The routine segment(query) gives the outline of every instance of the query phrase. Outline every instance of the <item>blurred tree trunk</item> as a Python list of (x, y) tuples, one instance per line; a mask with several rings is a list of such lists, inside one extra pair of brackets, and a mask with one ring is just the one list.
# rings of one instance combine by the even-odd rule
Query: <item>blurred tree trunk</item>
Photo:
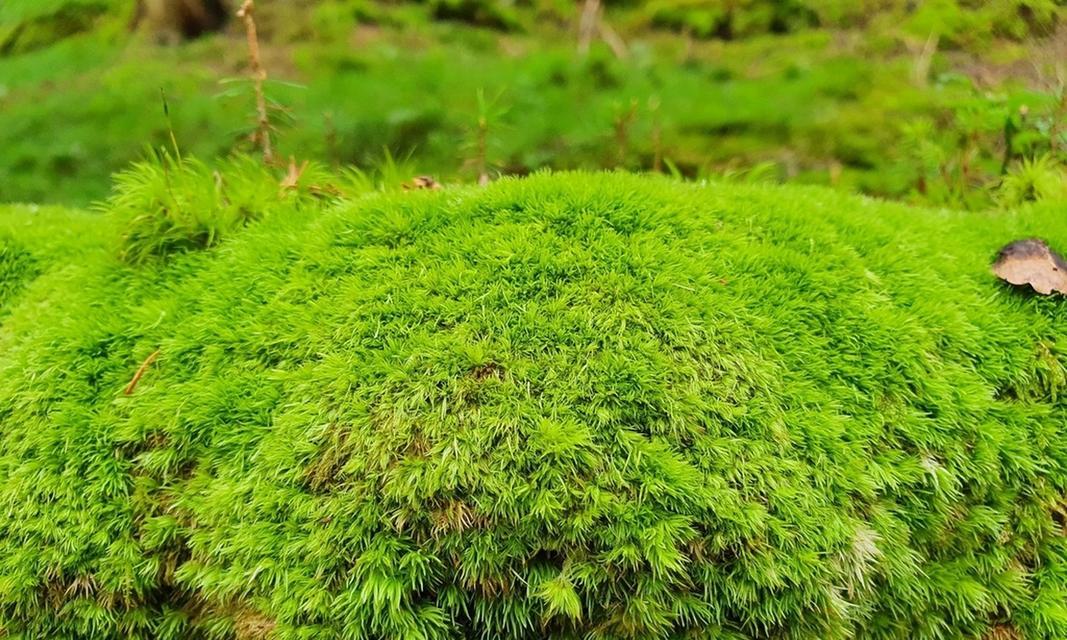
[(134, 21), (134, 27), (146, 28), (157, 34), (161, 40), (173, 42), (178, 40), (195, 38), (206, 33), (220, 30), (231, 14), (229, 3), (225, 0), (138, 0)]

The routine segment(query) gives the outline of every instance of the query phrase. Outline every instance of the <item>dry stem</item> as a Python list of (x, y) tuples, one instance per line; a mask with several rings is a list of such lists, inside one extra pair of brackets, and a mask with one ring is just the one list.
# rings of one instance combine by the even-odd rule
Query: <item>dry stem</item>
[(600, 5), (600, 0), (586, 0), (584, 4), (580, 20), (579, 29), (579, 44), (578, 49), (580, 54), (584, 55), (588, 53), (594, 34), (597, 29), (597, 23), (599, 19)]
[(611, 49), (617, 58), (623, 59), (628, 56), (628, 50), (625, 43), (615, 30), (607, 24), (602, 15), (601, 0), (585, 0), (580, 18), (578, 51), (583, 56), (588, 53), (594, 36), (598, 34)]
[(137, 385), (149, 367), (158, 357), (160, 353), (160, 349), (158, 349), (150, 354), (142, 363), (129, 383), (124, 389), (124, 395), (131, 395), (134, 391)]
[(913, 70), (913, 81), (918, 86), (923, 87), (928, 84), (930, 70), (933, 58), (936, 53), (939, 44), (940, 36), (935, 32), (931, 32), (925, 43), (917, 56)]
[(268, 78), (267, 73), (262, 64), (254, 15), (255, 8), (254, 0), (245, 0), (236, 15), (245, 22), (252, 76), (256, 100), (257, 122), (257, 127), (252, 139), (262, 147), (264, 163), (273, 164), (274, 160), (270, 136), (270, 126), (267, 103), (264, 91), (264, 84)]
[(478, 156), (477, 161), (479, 177), (478, 178), (478, 185), (483, 186), (489, 184), (490, 180), (488, 172), (488, 165), (487, 161), (488, 149), (488, 120), (484, 115), (479, 118), (478, 127), (478, 143), (477, 152)]
[(659, 114), (660, 102), (657, 96), (649, 100), (649, 110), (652, 116), (652, 130), (651, 135), (653, 151), (653, 172), (658, 173), (662, 172), (663, 157), (662, 128)]
[(616, 116), (614, 124), (616, 144), (617, 146), (617, 165), (620, 167), (625, 167), (629, 149), (629, 133), (636, 117), (638, 105), (637, 100), (632, 100), (627, 110), (619, 112)]

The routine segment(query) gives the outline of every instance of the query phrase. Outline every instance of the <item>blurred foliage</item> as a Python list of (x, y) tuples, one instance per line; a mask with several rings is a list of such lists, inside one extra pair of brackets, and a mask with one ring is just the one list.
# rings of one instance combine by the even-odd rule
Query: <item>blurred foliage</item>
[(973, 92), (969, 98), (957, 100), (939, 113), (912, 121), (903, 128), (909, 153), (900, 164), (911, 174), (917, 199), (948, 206), (971, 208), (986, 206), (996, 201), (1014, 204), (1057, 197), (1064, 194), (1067, 140), (1063, 122), (1067, 108), (1061, 88), (1059, 94), (1025, 91), (1007, 94)]
[(114, 0), (5, 0), (0, 5), (0, 57), (23, 53), (51, 45), (65, 38), (88, 30), (96, 24), (98, 18), (116, 7)]
[(1013, 207), (1032, 202), (1038, 202), (1046, 200), (1063, 200), (1067, 194), (1067, 177), (1062, 166), (1047, 154), (1038, 157), (1026, 159), (1010, 170), (1001, 183), (998, 194), (1002, 203)]
[(649, 3), (648, 12), (652, 24), (682, 30), (699, 37), (716, 37), (729, 39), (763, 33), (784, 33), (815, 25), (819, 16), (800, 0), (654, 0)]
[[(607, 1), (604, 18), (626, 45), (625, 59), (599, 39), (586, 57), (575, 54), (580, 3), (561, 0), (297, 0), (260, 0), (257, 16), (271, 82), (267, 86), (281, 159), (291, 156), (372, 171), (385, 152), (418, 170), (447, 180), (476, 179), (474, 148), (483, 144), (495, 174), (524, 174), (542, 168), (669, 170), (689, 178), (745, 172), (756, 166), (767, 179), (832, 185), (873, 195), (970, 208), (1000, 202), (1000, 183), (1024, 161), (1045, 157), (1041, 165), (1062, 166), (1063, 69), (1052, 34), (1064, 10), (1055, 0), (934, 0), (917, 4), (900, 0), (669, 0)], [(148, 24), (129, 34), (134, 0), (10, 0), (0, 5), (0, 119), (0, 201), (84, 203), (105, 196), (109, 175), (170, 141), (159, 90), (170, 96), (173, 131), (189, 154), (206, 159), (246, 149), (252, 106), (241, 26), (233, 23), (220, 34), (173, 46), (159, 46)], [(478, 95), (499, 96), (499, 113), (481, 141)], [(620, 146), (619, 110), (635, 102), (639, 106), (627, 116)]]
[(1060, 16), (1061, 0), (929, 0), (918, 3), (906, 0), (822, 0), (815, 2), (800, 0), (653, 0), (647, 3), (646, 15), (656, 24), (688, 32), (699, 37), (735, 38), (764, 33), (783, 33), (808, 28), (850, 28), (888, 20), (896, 21), (909, 31), (924, 34), (937, 33), (949, 46), (986, 46), (995, 36), (1019, 40), (1033, 35), (1047, 35), (1055, 26)]

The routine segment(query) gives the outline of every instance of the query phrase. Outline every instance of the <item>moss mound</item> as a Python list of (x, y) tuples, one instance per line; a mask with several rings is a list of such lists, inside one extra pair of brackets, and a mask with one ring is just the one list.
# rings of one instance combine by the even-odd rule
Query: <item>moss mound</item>
[[(73, 258), (56, 262), (22, 290), (0, 325), (0, 628), (10, 637), (293, 638), (896, 638), (1067, 637), (1067, 401), (1067, 304), (1023, 295), (994, 281), (987, 262), (1005, 241), (1034, 233), (1067, 247), (1067, 219), (1054, 210), (982, 215), (911, 209), (814, 190), (720, 185), (694, 186), (619, 175), (547, 175), (474, 188), (377, 196), (271, 213), (235, 231), (216, 246), (134, 263), (121, 260), (121, 220), (106, 215)], [(0, 217), (9, 227), (26, 212), (10, 211)]]

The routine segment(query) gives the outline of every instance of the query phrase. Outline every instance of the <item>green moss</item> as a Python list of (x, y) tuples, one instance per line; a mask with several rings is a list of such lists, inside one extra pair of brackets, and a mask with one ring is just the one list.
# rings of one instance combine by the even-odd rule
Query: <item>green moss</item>
[(100, 17), (117, 4), (111, 0), (7, 0), (0, 8), (0, 58), (46, 47), (71, 36), (90, 30)]
[(35, 206), (0, 207), (0, 323), (15, 304), (26, 288), (39, 277), (79, 259), (82, 251), (89, 247), (97, 247), (103, 239), (106, 224), (98, 216), (56, 208), (43, 208)]
[[(12, 637), (443, 637), (979, 638), (996, 624), (1047, 640), (1067, 637), (1067, 545), (1062, 522), (1067, 480), (1065, 302), (1011, 291), (988, 273), (989, 258), (1005, 241), (1039, 232), (1055, 246), (1067, 247), (1067, 221), (1053, 208), (988, 216), (906, 208), (812, 189), (681, 183), (619, 175), (564, 174), (503, 181), (488, 187), (369, 196), (311, 207), (281, 206), (229, 234), (218, 246), (134, 266), (115, 251), (127, 218), (113, 214), (84, 241), (80, 258), (23, 294), (0, 329), (0, 625)], [(122, 393), (147, 356), (160, 352), (129, 396)]]
[(35, 276), (36, 266), (32, 255), (19, 245), (17, 241), (13, 239), (0, 237), (0, 319), (4, 314), (7, 307), (13, 299), (24, 287), (27, 281)]
[(164, 154), (159, 161), (139, 163), (116, 176), (114, 193), (103, 208), (121, 221), (125, 230), (121, 251), (122, 257), (133, 264), (178, 253), (207, 249), (262, 215), (278, 202), (279, 185), (274, 178), (243, 161), (224, 174), (198, 161), (174, 159)]

